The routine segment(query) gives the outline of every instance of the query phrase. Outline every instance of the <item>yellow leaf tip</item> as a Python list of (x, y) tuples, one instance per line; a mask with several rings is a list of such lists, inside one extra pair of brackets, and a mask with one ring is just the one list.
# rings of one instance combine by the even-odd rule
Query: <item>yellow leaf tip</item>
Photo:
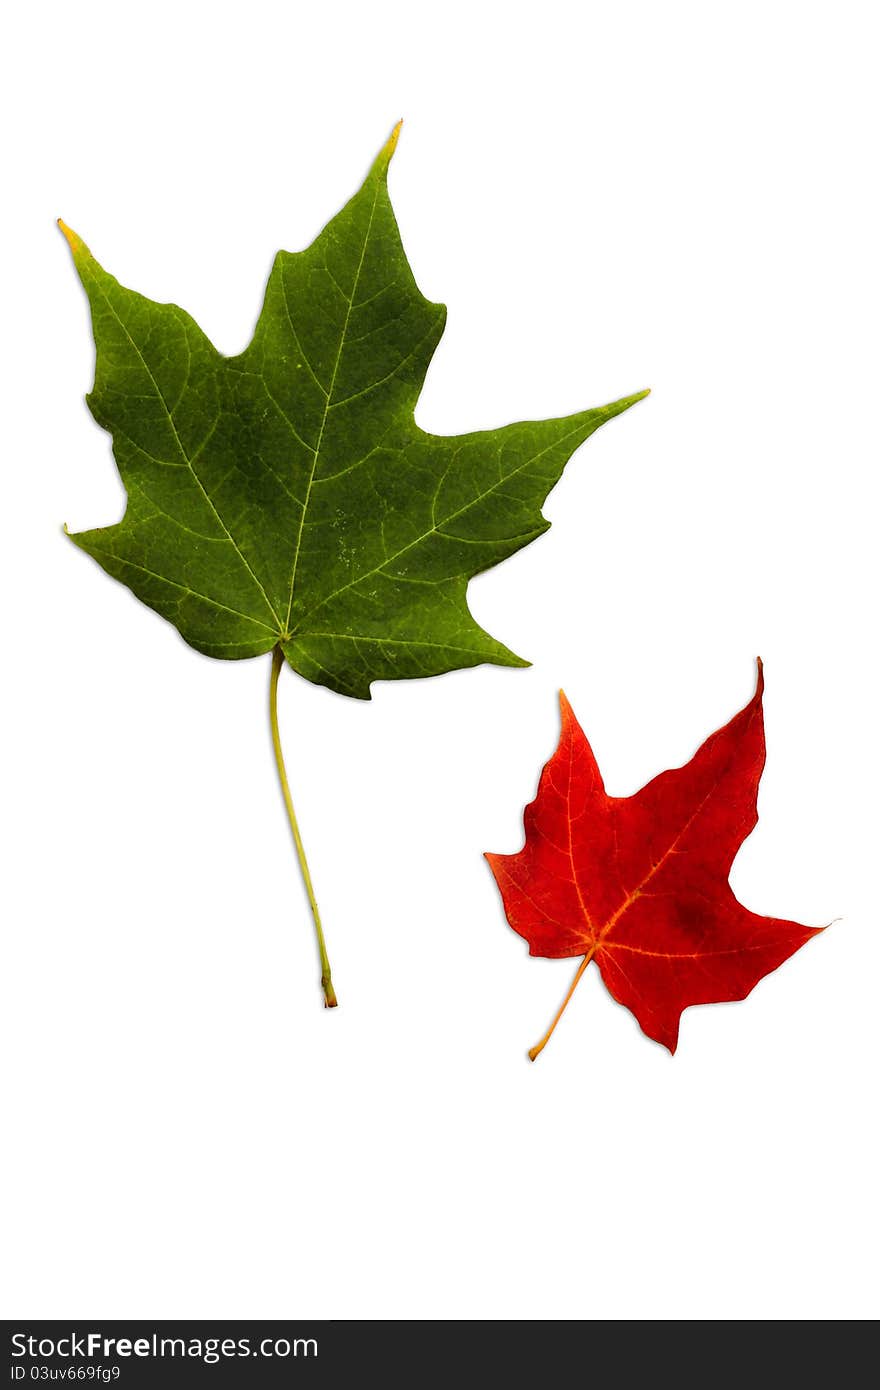
[(383, 152), (389, 162), (395, 151), (403, 122), (401, 118), (395, 125), (384, 148)]
[(60, 218), (57, 218), (57, 224), (66, 239), (74, 257), (84, 249), (84, 244), (79, 236)]
[(378, 168), (382, 173), (386, 172), (395, 151), (403, 122), (399, 120), (394, 127), (389, 137), (376, 159), (374, 168)]

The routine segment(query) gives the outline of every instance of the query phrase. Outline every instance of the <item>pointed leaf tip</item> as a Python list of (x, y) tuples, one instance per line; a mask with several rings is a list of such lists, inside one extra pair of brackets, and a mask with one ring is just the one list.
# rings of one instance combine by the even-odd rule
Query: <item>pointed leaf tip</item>
[(396, 149), (403, 122), (402, 119), (397, 122), (385, 144), (380, 151), (374, 163), (374, 169), (381, 173), (387, 172), (388, 167)]
[(602, 406), (594, 408), (592, 414), (599, 417), (601, 423), (605, 423), (628, 410), (651, 394), (650, 389), (645, 389), (634, 394), (626, 396)]
[(583, 737), (583, 732), (572, 707), (564, 691), (560, 688), (558, 695), (560, 718), (560, 745), (565, 738), (571, 736), (576, 738), (579, 736)]
[(389, 162), (395, 151), (403, 122), (402, 118), (397, 121), (385, 146), (383, 152)]
[(74, 258), (81, 252), (87, 249), (81, 238), (60, 218), (57, 218), (57, 224), (67, 241)]
[(651, 393), (650, 387), (643, 390), (613, 402), (606, 407), (609, 415), (615, 415), (623, 412), (648, 397)]

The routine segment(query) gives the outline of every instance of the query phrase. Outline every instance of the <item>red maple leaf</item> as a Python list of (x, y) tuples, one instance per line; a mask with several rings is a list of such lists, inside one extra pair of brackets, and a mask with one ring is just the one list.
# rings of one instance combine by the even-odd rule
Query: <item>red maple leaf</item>
[(681, 1013), (689, 1005), (744, 999), (755, 985), (821, 929), (751, 913), (736, 900), (727, 879), (736, 853), (757, 822), (757, 791), (765, 760), (762, 665), (759, 659), (756, 695), (728, 724), (710, 736), (687, 765), (661, 773), (631, 797), (608, 797), (590, 745), (564, 694), (560, 694), (562, 730), (558, 748), (543, 770), (536, 799), (524, 809), (525, 846), (515, 855), (486, 854), (499, 887), (509, 925), (529, 942), (530, 955), (552, 957), (584, 956), (570, 989), (545, 1038), (528, 1054), (533, 1061), (548, 1040), (591, 959), (596, 961), (611, 996), (631, 1010), (645, 1034), (675, 1052)]

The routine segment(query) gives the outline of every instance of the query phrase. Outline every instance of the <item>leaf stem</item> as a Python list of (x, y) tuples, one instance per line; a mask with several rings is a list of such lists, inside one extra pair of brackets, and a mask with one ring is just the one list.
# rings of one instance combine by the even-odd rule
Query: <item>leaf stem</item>
[(595, 952), (597, 943), (594, 943), (581, 962), (575, 976), (562, 1004), (556, 1014), (549, 1028), (538, 1044), (531, 1048), (528, 1053), (529, 1059), (534, 1062), (549, 1040), (557, 1025)]
[(273, 649), (270, 683), (270, 718), (274, 751), (284, 800), (294, 840), (301, 872), (313, 916), (322, 972), (321, 981), (324, 994), (325, 1007), (332, 1008), (338, 1005), (332, 982), (331, 973), (317, 902), (292, 800), (281, 746), (277, 714), (277, 690), (279, 674), (285, 659), (280, 645)]

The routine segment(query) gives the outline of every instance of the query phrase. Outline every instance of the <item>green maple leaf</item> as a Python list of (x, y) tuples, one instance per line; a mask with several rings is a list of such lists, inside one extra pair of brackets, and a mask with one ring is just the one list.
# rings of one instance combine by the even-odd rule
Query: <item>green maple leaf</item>
[(422, 298), (407, 263), (387, 191), (387, 171), (397, 132), (377, 158), (362, 188), (306, 251), (277, 255), (252, 343), (234, 359), (221, 356), (190, 316), (175, 305), (155, 303), (123, 287), (102, 269), (76, 234), (67, 233), (91, 307), (97, 351), (95, 386), (87, 401), (98, 423), (109, 431), (129, 502), (122, 522), (71, 536), (75, 543), (176, 627), (191, 646), (215, 658), (252, 657), (281, 646), (288, 663), (303, 676), (347, 695), (369, 698), (371, 680), (429, 676), (481, 663), (526, 664), (474, 622), (466, 603), (467, 580), (522, 548), (548, 528), (540, 507), (573, 451), (606, 421), (646, 393), (560, 419), (513, 424), (499, 429), (449, 437), (427, 434), (413, 420), (417, 397), (445, 323), (445, 308)]
[(466, 605), (467, 580), (522, 548), (548, 528), (540, 507), (571, 455), (599, 426), (648, 393), (568, 416), (450, 437), (428, 434), (415, 425), (414, 410), (428, 366), (443, 330), (446, 310), (421, 296), (407, 262), (387, 191), (387, 174), (399, 127), (379, 154), (360, 190), (305, 252), (277, 254), (252, 342), (239, 357), (222, 357), (187, 312), (128, 291), (101, 267), (78, 236), (61, 223), (89, 300), (96, 344), (95, 384), (87, 402), (97, 422), (109, 431), (128, 502), (120, 523), (71, 535), (72, 541), (176, 627), (187, 642), (210, 657), (233, 659), (274, 652), (273, 683), (283, 658), (302, 676), (349, 696), (369, 698), (372, 680), (423, 677), (487, 662), (514, 667), (528, 664), (476, 624)]

